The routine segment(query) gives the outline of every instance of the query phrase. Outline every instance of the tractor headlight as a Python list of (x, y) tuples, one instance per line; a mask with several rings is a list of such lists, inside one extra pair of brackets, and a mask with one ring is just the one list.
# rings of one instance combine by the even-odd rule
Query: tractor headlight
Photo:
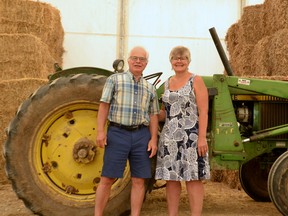
[(120, 59), (116, 59), (113, 63), (114, 72), (123, 72), (124, 64), (124, 60)]

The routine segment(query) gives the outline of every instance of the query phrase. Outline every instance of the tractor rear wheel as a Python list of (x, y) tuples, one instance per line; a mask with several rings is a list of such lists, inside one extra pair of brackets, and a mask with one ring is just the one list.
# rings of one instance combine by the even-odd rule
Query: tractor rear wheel
[(268, 191), (271, 199), (278, 210), (284, 215), (288, 215), (288, 151), (287, 151), (277, 158), (277, 159), (273, 164), (270, 170), (268, 178)]
[(244, 190), (250, 197), (256, 201), (261, 202), (269, 202), (270, 198), (267, 189), (267, 182), (269, 171), (270, 170), (266, 168), (261, 166), (262, 158), (261, 156), (260, 156), (253, 159), (242, 165), (241, 166), (239, 170), (239, 176), (241, 185)]
[[(17, 195), (33, 213), (40, 215), (58, 216), (68, 215), (89, 216), (93, 215), (94, 209), (95, 192), (101, 176), (103, 149), (96, 147), (95, 143), (97, 128), (97, 114), (102, 90), (106, 80), (106, 76), (80, 74), (70, 77), (61, 77), (48, 84), (41, 87), (26, 100), (22, 103), (7, 130), (7, 139), (5, 143), (4, 155), (6, 160), (6, 172)], [(111, 190), (110, 198), (105, 211), (106, 215), (119, 215), (130, 210), (130, 194), (131, 182), (129, 166), (127, 166), (123, 178), (115, 180)]]

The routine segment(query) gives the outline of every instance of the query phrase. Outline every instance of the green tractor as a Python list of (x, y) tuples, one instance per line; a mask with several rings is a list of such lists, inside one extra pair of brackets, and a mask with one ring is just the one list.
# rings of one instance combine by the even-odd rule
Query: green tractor
[[(121, 72), (124, 61), (118, 60), (113, 63), (114, 71), (99, 68), (85, 67), (73, 68), (64, 70), (58, 69), (49, 78), (49, 83), (41, 87), (22, 103), (7, 129), (7, 138), (4, 148), (7, 175), (17, 195), (34, 214), (49, 216), (57, 216), (70, 215), (89, 216), (93, 215), (95, 192), (101, 176), (103, 149), (96, 147), (97, 117), (102, 90), (107, 77), (114, 73)], [(242, 78), (234, 76), (231, 72), (219, 45), (218, 38), (210, 31), (228, 75), (218, 74), (211, 76), (202, 76), (209, 92), (209, 124), (207, 134), (210, 152), (211, 169), (218, 170), (239, 170), (239, 176), (241, 184), (246, 193), (256, 201), (272, 201), (280, 212), (288, 216), (288, 82), (283, 81)], [(114, 181), (105, 215), (124, 215), (129, 213), (131, 181), (129, 167), (127, 163), (123, 178)], [(147, 193), (156, 188), (157, 182), (152, 179), (146, 181)], [(153, 85), (157, 84), (162, 73), (155, 73), (144, 78), (153, 80)], [(157, 90), (160, 102), (164, 88), (162, 84)], [(154, 157), (152, 171), (156, 162)]]

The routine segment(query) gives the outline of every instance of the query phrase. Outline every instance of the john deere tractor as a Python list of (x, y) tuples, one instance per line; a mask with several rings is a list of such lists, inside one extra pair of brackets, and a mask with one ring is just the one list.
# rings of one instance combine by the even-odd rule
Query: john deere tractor
[[(7, 175), (17, 195), (33, 213), (40, 215), (51, 216), (76, 215), (81, 216), (93, 216), (95, 192), (100, 179), (103, 155), (103, 149), (97, 147), (95, 141), (97, 130), (97, 118), (101, 94), (106, 78), (114, 73), (121, 73), (124, 61), (118, 60), (113, 63), (114, 70), (107, 70), (99, 68), (85, 67), (58, 70), (49, 77), (49, 83), (39, 88), (24, 101), (7, 128), (7, 139), (4, 145)], [(218, 39), (211, 28), (211, 34), (226, 70), (228, 74), (218, 74), (202, 77), (209, 91), (209, 125), (207, 131), (207, 139), (209, 144), (211, 169), (218, 170), (239, 170), (239, 176), (241, 184), (246, 193), (256, 201), (264, 202), (272, 201), (280, 213), (288, 216), (288, 82), (276, 80), (269, 80), (246, 78), (241, 78), (233, 75)], [(105, 214), (108, 215), (124, 215), (129, 213), (131, 181), (128, 162), (122, 179), (115, 179)], [(147, 193), (155, 188), (158, 183), (151, 179), (146, 182)], [(157, 84), (162, 73), (156, 73), (145, 77)], [(157, 90), (160, 102), (164, 88), (162, 84)], [(154, 171), (155, 163), (154, 157), (151, 169)]]

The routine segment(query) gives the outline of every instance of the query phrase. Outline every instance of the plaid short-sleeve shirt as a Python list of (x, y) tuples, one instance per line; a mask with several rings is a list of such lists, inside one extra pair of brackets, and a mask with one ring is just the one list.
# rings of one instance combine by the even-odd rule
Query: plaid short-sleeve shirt
[(101, 102), (110, 103), (110, 109), (108, 119), (110, 121), (129, 126), (134, 125), (141, 125), (139, 124), (149, 125), (150, 119), (149, 115), (158, 114), (159, 110), (158, 98), (154, 86), (146, 80), (142, 76), (137, 83), (131, 72), (128, 71), (126, 72), (114, 74), (108, 77), (104, 86), (101, 99), (100, 100)]

